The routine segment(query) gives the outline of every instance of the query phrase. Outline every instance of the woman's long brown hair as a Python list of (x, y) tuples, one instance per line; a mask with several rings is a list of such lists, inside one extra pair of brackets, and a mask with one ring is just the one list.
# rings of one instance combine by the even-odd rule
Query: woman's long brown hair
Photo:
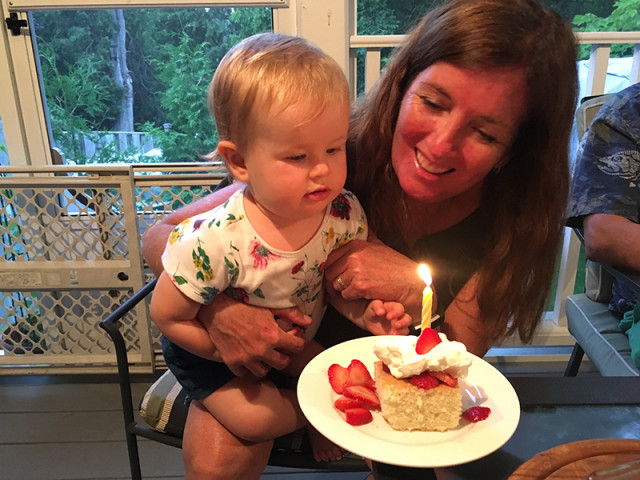
[(418, 74), (435, 62), (444, 61), (463, 68), (478, 69), (507, 66), (519, 66), (525, 69), (527, 81), (528, 110), (509, 153), (509, 161), (498, 174), (489, 173), (481, 209), (491, 212), (490, 250), (479, 272), (477, 299), (484, 324), (497, 340), (516, 331), (524, 342), (530, 341), (541, 317), (552, 281), (557, 254), (563, 230), (569, 186), (568, 150), (577, 92), (576, 43), (570, 27), (558, 14), (542, 7), (534, 0), (453, 0), (426, 15), (396, 50), (390, 64), (377, 83), (355, 109), (350, 130), (354, 173), (350, 186), (365, 206), (372, 230), (386, 243), (393, 244), (403, 229), (405, 219), (404, 195), (391, 164), (391, 146), (401, 101), (408, 87)]

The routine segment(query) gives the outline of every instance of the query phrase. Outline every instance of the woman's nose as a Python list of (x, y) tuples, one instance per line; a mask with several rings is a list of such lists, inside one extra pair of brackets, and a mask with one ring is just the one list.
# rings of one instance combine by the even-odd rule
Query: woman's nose
[(446, 155), (451, 153), (458, 147), (459, 137), (458, 133), (459, 129), (455, 122), (447, 120), (443, 120), (437, 124), (433, 131), (427, 136), (430, 151), (433, 155), (440, 156)]

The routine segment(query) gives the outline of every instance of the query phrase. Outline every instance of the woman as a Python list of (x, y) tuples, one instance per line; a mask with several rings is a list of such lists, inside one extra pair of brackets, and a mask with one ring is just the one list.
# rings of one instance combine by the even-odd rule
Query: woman
[[(451, 338), (465, 343), (470, 351), (481, 356), (497, 341), (516, 330), (525, 342), (531, 339), (542, 312), (552, 278), (556, 254), (562, 232), (569, 180), (567, 156), (577, 88), (575, 41), (569, 25), (557, 14), (543, 8), (535, 0), (454, 0), (426, 15), (401, 45), (376, 86), (357, 107), (351, 125), (348, 187), (362, 200), (373, 231), (382, 242), (352, 242), (330, 257), (325, 274), (328, 286), (346, 299), (377, 298), (402, 302), (409, 313), (418, 314), (423, 284), (415, 273), (418, 262), (430, 263), (443, 322), (439, 328)], [(222, 299), (210, 308), (216, 319), (201, 317), (202, 322), (213, 324), (211, 337), (226, 364), (238, 375), (247, 369), (261, 376), (271, 367), (282, 368), (287, 362), (288, 354), (301, 348), (296, 339), (276, 330), (272, 314)], [(191, 407), (185, 431), (186, 463), (194, 478), (258, 478), (272, 445), (241, 444), (216, 424), (204, 423), (197, 403)], [(212, 196), (172, 215), (145, 236), (144, 253), (154, 269), (173, 224), (222, 200)], [(323, 322), (326, 344), (336, 341), (334, 333), (348, 323)], [(221, 454), (242, 456), (231, 466), (215, 460), (209, 445)], [(243, 334), (243, 321), (252, 324), (254, 335)], [(247, 462), (254, 470), (243, 469)]]

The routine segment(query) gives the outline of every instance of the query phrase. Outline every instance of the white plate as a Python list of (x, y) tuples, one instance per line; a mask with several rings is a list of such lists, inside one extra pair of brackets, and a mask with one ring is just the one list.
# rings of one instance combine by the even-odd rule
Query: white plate
[(489, 406), (492, 412), (486, 420), (472, 424), (461, 418), (458, 428), (445, 432), (406, 432), (392, 430), (379, 412), (373, 412), (373, 423), (355, 427), (346, 423), (342, 414), (332, 405), (338, 396), (330, 386), (327, 373), (329, 365), (336, 363), (346, 367), (354, 357), (361, 360), (373, 375), (373, 364), (377, 359), (373, 352), (374, 345), (382, 337), (365, 337), (341, 343), (321, 353), (306, 366), (299, 379), (297, 393), (302, 411), (313, 426), (326, 437), (338, 445), (355, 454), (386, 464), (414, 467), (442, 467), (466, 463), (488, 455), (502, 446), (512, 436), (519, 422), (520, 412), (519, 400), (512, 386), (500, 372), (484, 360), (474, 356), (467, 377), (459, 381), (463, 399), (463, 410), (475, 405)]

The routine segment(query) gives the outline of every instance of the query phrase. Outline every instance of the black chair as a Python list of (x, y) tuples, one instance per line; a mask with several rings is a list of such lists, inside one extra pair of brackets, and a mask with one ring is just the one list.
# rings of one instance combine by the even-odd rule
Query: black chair
[[(137, 437), (141, 437), (179, 448), (183, 447), (181, 431), (174, 434), (158, 431), (137, 420), (134, 411), (131, 384), (131, 378), (125, 341), (119, 328), (118, 322), (153, 291), (157, 280), (153, 279), (104, 319), (99, 325), (108, 333), (114, 343), (116, 356), (123, 414), (124, 425), (132, 479), (137, 480), (142, 479)], [(369, 471), (368, 467), (362, 458), (351, 454), (339, 461), (331, 462), (315, 462), (308, 446), (304, 441), (300, 447), (292, 448), (286, 436), (276, 440), (267, 465), (282, 467), (324, 470), (346, 472)]]

